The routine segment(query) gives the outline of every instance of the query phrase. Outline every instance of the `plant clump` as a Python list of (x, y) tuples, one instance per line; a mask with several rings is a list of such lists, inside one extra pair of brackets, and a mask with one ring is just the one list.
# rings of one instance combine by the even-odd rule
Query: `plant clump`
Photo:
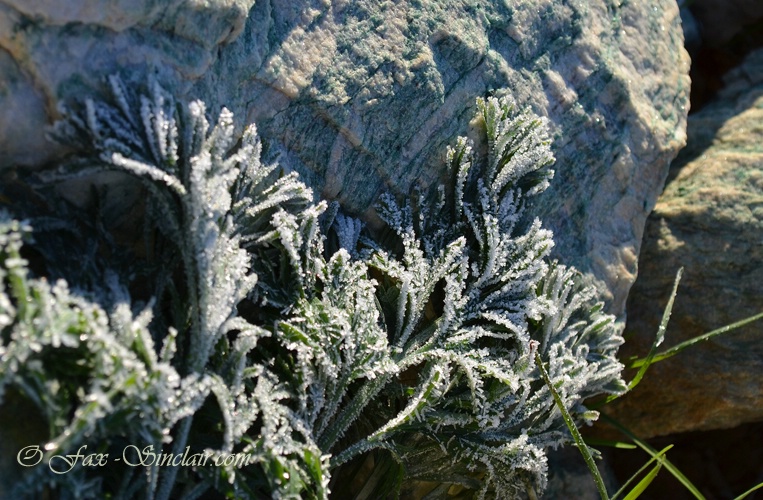
[[(318, 202), (297, 176), (260, 162), (261, 146), (253, 125), (238, 140), (232, 114), (224, 109), (212, 125), (203, 102), (181, 103), (153, 82), (145, 95), (127, 90), (119, 79), (111, 78), (109, 101), (87, 100), (55, 126), (52, 135), (75, 151), (57, 170), (42, 173), (31, 185), (38, 193), (77, 179), (94, 179), (88, 206), (75, 206), (51, 195), (32, 208), (20, 202), (0, 219), (0, 404), (9, 405), (8, 394), (30, 400), (48, 424), (38, 444), (42, 460), (19, 475), (15, 490), (26, 495), (48, 490), (79, 498), (198, 498), (212, 493), (237, 498), (339, 498), (352, 494), (374, 499), (397, 493), (412, 479), (462, 485), (481, 497), (513, 497), (545, 488), (547, 471), (546, 449), (570, 442), (570, 434), (535, 361), (538, 353), (554, 387), (578, 425), (597, 418), (585, 405), (586, 398), (625, 391), (616, 354), (622, 339), (611, 315), (606, 315), (576, 270), (548, 260), (553, 234), (529, 214), (527, 202), (544, 190), (552, 176), (550, 143), (545, 122), (504, 97), (477, 100), (487, 151), (477, 155), (469, 141), (460, 137), (446, 155), (451, 179), (433, 198), (382, 196), (378, 210), (387, 228), (372, 233), (335, 203)], [(141, 185), (140, 231), (127, 234), (103, 213), (110, 194), (96, 181), (105, 171), (127, 174)], [(83, 447), (110, 457), (105, 467), (74, 466), (66, 475), (51, 472), (57, 458)], [(85, 262), (72, 262), (56, 242), (75, 234)]]

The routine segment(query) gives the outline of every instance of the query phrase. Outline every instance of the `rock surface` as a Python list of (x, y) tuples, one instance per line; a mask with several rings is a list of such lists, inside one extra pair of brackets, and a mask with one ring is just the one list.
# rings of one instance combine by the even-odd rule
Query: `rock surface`
[(459, 135), (467, 132), (476, 97), (507, 88), (520, 104), (550, 118), (555, 138), (556, 180), (536, 209), (557, 236), (556, 256), (593, 276), (601, 286), (610, 311), (620, 314), (634, 277), (644, 222), (664, 181), (668, 165), (684, 142), (689, 85), (678, 7), (670, 0), (635, 2), (528, 0), (506, 4), (490, 0), (385, 2), (329, 0), (174, 0), (166, 3), (153, 0), (67, 0), (0, 0), (0, 160), (0, 166), (38, 166), (61, 153), (43, 140), (44, 127), (57, 118), (56, 105), (103, 90), (106, 76), (116, 74), (142, 85), (150, 73), (179, 97), (204, 99), (212, 112), (227, 105), (241, 121), (255, 121), (272, 155), (288, 168), (301, 172), (323, 197), (340, 200), (348, 210), (373, 220), (372, 206), (383, 189), (407, 194), (414, 185), (430, 187), (442, 177), (445, 148)]
[[(667, 332), (666, 347), (763, 311), (763, 124), (763, 48), (748, 57), (743, 65), (728, 75), (727, 83), (718, 100), (689, 118), (689, 143), (671, 168), (671, 178), (649, 219), (639, 265), (639, 275), (628, 302), (627, 342), (621, 355), (645, 354), (654, 336), (677, 269), (684, 265), (685, 271)], [(727, 428), (763, 419), (763, 325), (759, 321), (744, 328), (695, 346), (674, 357), (653, 365), (638, 388), (617, 406), (616, 416), (641, 438), (678, 432)]]

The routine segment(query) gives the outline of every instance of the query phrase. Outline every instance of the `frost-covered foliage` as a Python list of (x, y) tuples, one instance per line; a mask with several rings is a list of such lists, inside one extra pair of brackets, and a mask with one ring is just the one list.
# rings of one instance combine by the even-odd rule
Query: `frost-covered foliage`
[[(544, 190), (553, 174), (545, 123), (506, 99), (478, 100), (487, 150), (481, 155), (462, 137), (446, 158), (453, 178), (431, 205), (418, 196), (404, 201), (385, 195), (378, 209), (388, 229), (373, 234), (334, 204), (327, 208), (297, 176), (260, 163), (261, 146), (252, 125), (237, 142), (232, 114), (223, 109), (213, 127), (202, 102), (178, 103), (155, 83), (147, 96), (134, 94), (113, 77), (110, 102), (87, 101), (56, 126), (53, 135), (76, 151), (69, 161), (43, 178), (53, 184), (112, 171), (127, 173), (140, 182), (146, 195), (137, 211), (145, 216), (136, 248), (93, 255), (92, 278), (70, 291), (63, 279), (52, 285), (43, 278), (31, 278), (21, 247), (22, 234), (32, 232), (43, 258), (52, 254), (43, 242), (63, 227), (97, 246), (109, 228), (92, 235), (71, 221), (78, 208), (63, 214), (23, 214), (35, 231), (3, 214), (0, 226), (0, 405), (8, 391), (33, 401), (49, 426), (39, 443), (46, 453), (42, 464), (22, 474), (16, 490), (35, 494), (46, 488), (79, 497), (195, 498), (213, 491), (236, 498), (385, 497), (415, 479), (467, 486), (480, 496), (512, 497), (544, 489), (547, 471), (545, 449), (569, 442), (569, 432), (534, 362), (537, 351), (568, 410), (581, 424), (597, 417), (583, 405), (587, 397), (624, 391), (615, 354), (622, 340), (610, 316), (605, 315), (575, 270), (547, 260), (553, 235), (527, 214), (526, 202)], [(44, 465), (54, 457), (84, 446), (117, 459), (128, 445), (162, 454), (220, 457), (220, 462), (146, 463), (133, 468), (112, 461), (104, 468), (76, 467), (71, 474), (55, 475)], [(44, 261), (37, 271), (66, 278), (77, 274)], [(113, 247), (126, 237), (107, 237)], [(247, 457), (244, 464), (224, 457)]]

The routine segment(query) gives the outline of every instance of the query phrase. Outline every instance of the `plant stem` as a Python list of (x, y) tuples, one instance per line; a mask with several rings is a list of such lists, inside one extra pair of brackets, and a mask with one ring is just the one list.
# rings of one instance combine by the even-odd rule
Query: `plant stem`
[(562, 414), (563, 418), (573, 437), (588, 467), (592, 474), (600, 495), (603, 500), (610, 500), (605, 485), (588, 447), (584, 441), (571, 416), (567, 410), (560, 396), (554, 387), (550, 378), (543, 365), (542, 359), (536, 349), (535, 354), (535, 360), (542, 377), (553, 397), (557, 406)]
[[(167, 469), (167, 474), (163, 479), (155, 500), (168, 500), (173, 489), (179, 468), (179, 466), (173, 466)], [(190, 431), (193, 419), (192, 415), (182, 420), (175, 443), (173, 450), (174, 454), (181, 454), (186, 445)]]

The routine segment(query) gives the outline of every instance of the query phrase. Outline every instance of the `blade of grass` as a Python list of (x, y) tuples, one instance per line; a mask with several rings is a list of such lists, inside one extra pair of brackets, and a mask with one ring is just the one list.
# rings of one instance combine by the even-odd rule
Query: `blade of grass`
[(678, 271), (674, 282), (673, 289), (666, 307), (654, 342), (648, 354), (636, 375), (628, 385), (628, 392), (636, 387), (643, 377), (646, 371), (653, 361), (656, 354), (657, 347), (663, 342), (668, 322), (671, 314), (679, 283), (683, 273), (683, 266)]
[[(667, 451), (674, 446), (671, 444), (662, 450), (648, 461), (625, 482), (622, 486), (611, 498), (611, 500), (615, 500), (620, 495), (625, 492), (626, 488), (645, 470), (654, 462), (658, 461), (657, 469), (663, 465), (661, 458)], [(641, 484), (640, 482), (631, 492), (635, 491)], [(651, 481), (644, 485), (644, 489)], [(636, 448), (635, 444), (633, 448)], [(624, 497), (628, 498), (629, 496)]]
[(555, 389), (545, 368), (539, 354), (536, 349), (535, 354), (535, 361), (538, 368), (545, 383), (549, 389), (562, 415), (564, 420), (572, 435), (574, 440), (594, 478), (599, 494), (603, 500), (610, 500), (602, 478), (591, 454), (590, 450), (584, 441), (571, 416), (565, 407), (561, 398)]
[[(673, 356), (690, 346), (736, 329), (763, 318), (763, 313), (759, 313), (723, 327), (693, 338), (674, 346), (667, 350), (657, 354), (652, 358), (651, 362), (654, 363)], [(647, 361), (646, 357), (632, 361), (628, 368), (638, 368), (643, 366)]]
[(620, 394), (613, 394), (600, 401), (593, 403), (590, 407), (595, 409), (621, 397), (629, 392), (639, 384), (648, 368), (652, 363), (656, 355), (657, 349), (664, 339), (667, 326), (672, 310), (677, 291), (678, 286), (682, 276), (684, 268), (682, 266), (677, 272), (672, 291), (665, 309), (663, 313), (662, 319), (653, 343), (647, 356), (643, 359), (643, 363), (639, 365), (640, 369), (628, 385), (626, 391)]
[[(614, 419), (601, 412), (600, 417), (605, 421), (620, 431), (651, 456), (656, 456), (658, 452), (648, 444), (638, 438), (621, 424)], [(678, 469), (666, 458), (662, 457), (663, 464), (670, 473), (690, 492), (699, 500), (705, 500), (705, 498), (684, 474)]]
[(589, 437), (584, 439), (589, 446), (604, 446), (611, 447), (619, 449), (637, 449), (637, 446), (627, 442), (621, 441), (615, 441)]
[(662, 463), (658, 463), (637, 485), (633, 488), (623, 500), (634, 500), (638, 498), (651, 483), (657, 475), (662, 467)]
[(761, 488), (763, 488), (763, 483), (760, 483), (743, 493), (739, 496), (734, 499), (735, 500), (742, 500), (755, 491)]

